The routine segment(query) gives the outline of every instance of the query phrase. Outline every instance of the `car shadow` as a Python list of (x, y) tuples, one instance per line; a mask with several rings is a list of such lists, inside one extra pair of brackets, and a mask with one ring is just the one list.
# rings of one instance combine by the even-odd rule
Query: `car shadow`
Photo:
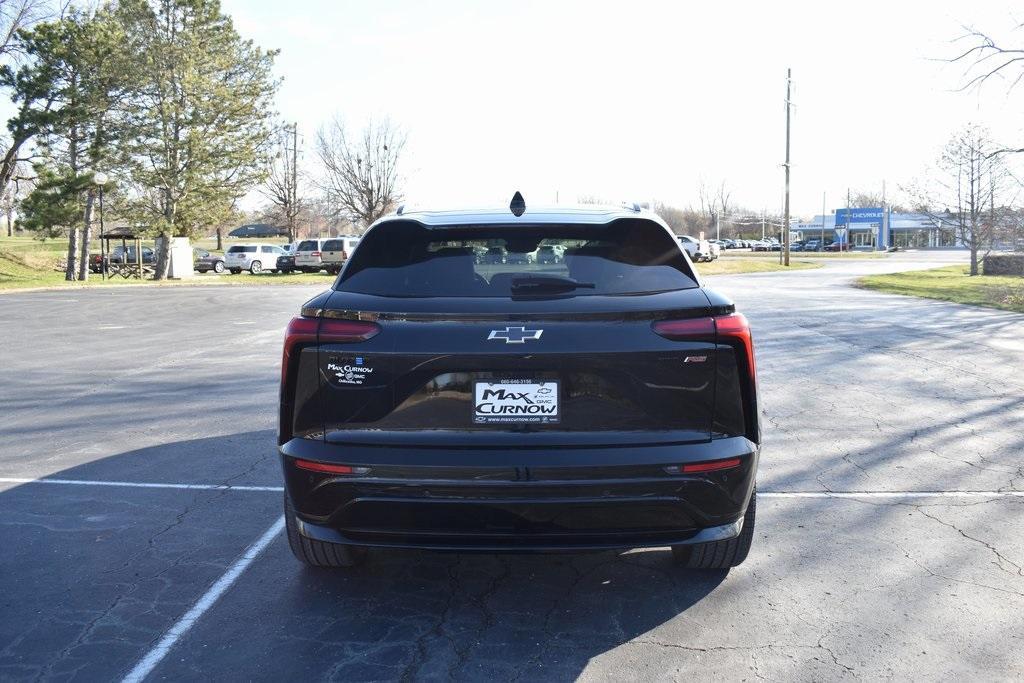
[[(292, 679), (300, 676), (338, 680), (452, 678), (575, 680), (592, 659), (679, 617), (722, 585), (728, 572), (686, 571), (675, 566), (669, 549), (580, 553), (486, 554), (373, 549), (362, 567), (337, 571), (306, 568), (292, 556), (282, 533), (208, 613), (204, 615), (155, 672), (157, 676)], [(17, 631), (16, 616), (34, 632), (63, 619), (63, 629), (10, 646), (21, 657), (20, 669), (6, 669), (0, 660), (0, 677), (71, 671), (103, 678), (124, 674), (281, 513), (281, 493), (275, 490), (231, 490), (24, 483), (0, 491), (1, 541), (32, 549), (0, 565), (33, 591), (8, 591), (0, 633)], [(71, 467), (46, 477), (65, 481), (235, 485), (276, 487), (282, 484), (272, 431), (264, 430), (145, 447)], [(54, 556), (74, 559), (55, 568)], [(64, 617), (73, 605), (75, 619)]]

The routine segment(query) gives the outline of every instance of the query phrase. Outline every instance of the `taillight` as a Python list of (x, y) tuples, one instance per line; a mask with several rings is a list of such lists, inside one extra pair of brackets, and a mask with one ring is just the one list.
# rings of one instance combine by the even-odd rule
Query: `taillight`
[(734, 339), (740, 343), (745, 353), (749, 377), (753, 380), (756, 376), (756, 366), (752, 338), (748, 322), (744, 315), (737, 313), (714, 318), (718, 336)]
[(321, 256), (321, 252), (318, 251), (314, 251), (310, 253), (312, 257), (319, 257)]
[(665, 472), (669, 474), (690, 474), (703, 473), (723, 470), (738, 467), (741, 463), (741, 458), (731, 458), (726, 459), (697, 463), (692, 463), (680, 465), (670, 465), (664, 467)]
[(380, 326), (374, 322), (330, 319), (326, 318), (321, 320), (319, 331), (319, 343), (353, 343), (365, 341), (379, 334), (381, 330)]
[(652, 330), (661, 336), (674, 341), (716, 339), (727, 343), (731, 340), (738, 342), (745, 356), (745, 361), (749, 375), (752, 380), (756, 375), (756, 367), (752, 339), (747, 319), (742, 314), (734, 313), (710, 318), (701, 318), (657, 321), (652, 324)]
[(370, 467), (364, 467), (326, 463), (296, 459), (294, 462), (295, 466), (304, 470), (322, 473), (345, 475), (363, 475), (369, 473)]
[(353, 343), (365, 341), (377, 335), (382, 329), (374, 322), (325, 319), (299, 316), (292, 319), (286, 328), (282, 361), (282, 383), (286, 382), (290, 363), (297, 352), (296, 347), (300, 345), (322, 343)]
[(316, 344), (319, 319), (307, 317), (295, 317), (287, 324), (285, 335), (282, 360), (282, 386), (287, 380), (288, 368), (298, 345), (303, 344)]
[(653, 331), (661, 336), (671, 340), (687, 340), (702, 337), (713, 337), (715, 333), (715, 323), (713, 318), (695, 318), (693, 319), (671, 320), (656, 321), (652, 325)]

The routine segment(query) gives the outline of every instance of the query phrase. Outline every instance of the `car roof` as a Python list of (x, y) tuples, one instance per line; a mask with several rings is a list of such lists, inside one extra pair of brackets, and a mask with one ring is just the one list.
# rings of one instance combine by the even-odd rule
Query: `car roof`
[(654, 213), (643, 209), (638, 206), (567, 205), (527, 207), (521, 216), (515, 216), (508, 207), (493, 207), (470, 209), (438, 210), (406, 210), (381, 218), (373, 226), (394, 221), (409, 220), (418, 222), (425, 226), (445, 226), (481, 224), (502, 225), (548, 223), (603, 225), (619, 219), (646, 218), (664, 225), (664, 221)]

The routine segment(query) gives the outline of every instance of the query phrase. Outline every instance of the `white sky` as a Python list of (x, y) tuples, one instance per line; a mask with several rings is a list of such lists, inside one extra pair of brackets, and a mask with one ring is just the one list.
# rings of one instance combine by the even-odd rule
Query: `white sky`
[[(926, 169), (953, 130), (970, 119), (989, 126), (999, 138), (1024, 147), (1024, 84), (1009, 96), (998, 82), (975, 94), (961, 93), (962, 68), (940, 61), (956, 53), (964, 24), (1004, 36), (1014, 24), (1013, 2), (958, 0), (839, 3), (725, 2), (516, 2), (280, 0), (221, 0), (242, 34), (265, 47), (281, 49), (276, 68), (284, 80), (277, 105), (283, 117), (299, 122), (309, 160), (315, 128), (337, 114), (356, 127), (371, 117), (388, 117), (410, 136), (405, 171), (408, 200), (430, 207), (505, 202), (519, 188), (529, 203), (567, 202), (586, 194), (611, 199), (659, 200), (682, 206), (695, 202), (697, 182), (725, 180), (739, 204), (756, 209), (779, 210), (783, 184), (785, 68), (793, 68), (794, 90), (792, 201), (795, 215), (819, 213), (824, 191), (830, 208), (844, 204), (846, 188), (875, 190), (886, 178), (891, 195)], [(1024, 21), (1024, 8), (1017, 3), (1016, 22)], [(1024, 44), (1023, 29), (1015, 34), (1017, 45)]]

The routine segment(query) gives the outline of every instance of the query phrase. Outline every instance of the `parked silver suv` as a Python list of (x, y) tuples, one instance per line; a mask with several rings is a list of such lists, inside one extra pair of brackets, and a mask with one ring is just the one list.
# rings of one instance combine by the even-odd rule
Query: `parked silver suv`
[(240, 244), (229, 247), (225, 253), (225, 267), (233, 274), (238, 274), (243, 270), (247, 270), (254, 275), (264, 271), (277, 272), (277, 259), (286, 253), (282, 248), (274, 245), (256, 243), (258, 244)]

